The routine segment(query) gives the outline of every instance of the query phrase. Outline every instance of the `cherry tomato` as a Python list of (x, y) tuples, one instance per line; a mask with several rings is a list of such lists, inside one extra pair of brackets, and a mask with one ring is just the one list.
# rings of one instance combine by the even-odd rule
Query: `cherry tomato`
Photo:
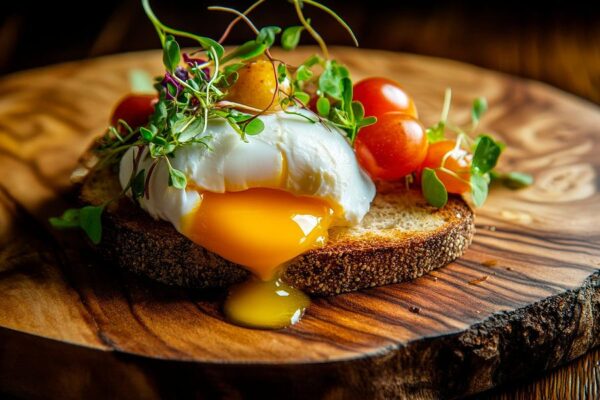
[(113, 126), (117, 126), (119, 118), (125, 121), (133, 128), (139, 127), (147, 124), (149, 117), (153, 114), (155, 105), (157, 101), (156, 95), (134, 94), (130, 94), (126, 96), (119, 102), (114, 111), (111, 118), (111, 123)]
[(278, 104), (277, 98), (272, 102), (274, 92), (275, 92), (277, 85), (272, 63), (268, 60), (262, 59), (258, 59), (247, 64), (238, 70), (238, 78), (234, 85), (230, 88), (227, 96), (227, 100), (231, 101), (262, 110), (270, 106), (271, 109), (277, 108)]
[(355, 141), (355, 150), (358, 161), (373, 178), (392, 180), (401, 178), (417, 170), (426, 156), (428, 144), (424, 129), (420, 122), (408, 115), (398, 112), (389, 112), (380, 116), (377, 123), (363, 128), (359, 132)]
[(365, 110), (365, 115), (378, 117), (387, 112), (395, 111), (404, 113), (415, 119), (419, 117), (413, 100), (400, 86), (397, 82), (389, 79), (377, 77), (372, 77), (360, 81), (354, 85), (353, 92), (353, 99), (361, 102)]
[(445, 162), (444, 167), (456, 173), (459, 178), (445, 171), (436, 170), (436, 175), (442, 182), (449, 193), (461, 194), (470, 191), (470, 185), (468, 184), (470, 177), (470, 170), (472, 155), (463, 149), (455, 149), (456, 142), (451, 140), (446, 140), (430, 144), (426, 157), (421, 166), (420, 172), (425, 168), (430, 168), (435, 169), (441, 166), (443, 158), (448, 154)]

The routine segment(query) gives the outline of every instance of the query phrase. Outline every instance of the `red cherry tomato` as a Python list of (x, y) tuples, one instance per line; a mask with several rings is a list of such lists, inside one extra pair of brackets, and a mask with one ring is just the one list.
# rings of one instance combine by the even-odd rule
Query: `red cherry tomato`
[(453, 171), (456, 175), (440, 170), (435, 171), (437, 176), (442, 182), (449, 193), (461, 194), (470, 191), (469, 181), (470, 177), (470, 170), (472, 155), (463, 149), (455, 149), (457, 142), (450, 140), (445, 140), (430, 144), (427, 154), (420, 169), (421, 172), (424, 168), (436, 169), (440, 167), (445, 156), (448, 154), (444, 166), (448, 170)]
[(377, 77), (371, 77), (363, 80), (354, 85), (353, 92), (353, 99), (361, 102), (365, 110), (365, 116), (374, 116), (378, 117), (387, 112), (395, 111), (404, 113), (418, 120), (418, 115), (416, 107), (412, 99), (400, 86), (397, 82), (389, 79)]
[(426, 156), (428, 144), (424, 128), (420, 122), (408, 115), (398, 112), (389, 112), (380, 116), (376, 124), (365, 127), (360, 130), (355, 141), (355, 150), (358, 161), (373, 178), (392, 180), (401, 178), (417, 170)]
[(125, 121), (133, 128), (139, 127), (147, 124), (149, 117), (154, 113), (154, 107), (157, 102), (157, 97), (154, 95), (131, 94), (126, 96), (119, 102), (114, 111), (111, 118), (111, 123), (113, 126), (117, 126), (119, 118)]

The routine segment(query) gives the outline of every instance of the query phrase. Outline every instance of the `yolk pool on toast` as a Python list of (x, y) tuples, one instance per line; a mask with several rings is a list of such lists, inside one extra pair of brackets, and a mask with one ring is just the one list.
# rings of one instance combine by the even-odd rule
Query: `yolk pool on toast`
[(202, 192), (202, 200), (198, 208), (184, 219), (182, 227), (187, 236), (196, 243), (228, 260), (244, 266), (255, 275), (263, 280), (272, 279), (276, 269), (285, 262), (310, 249), (324, 245), (327, 239), (327, 233), (333, 213), (331, 208), (322, 200), (308, 197), (298, 196), (279, 190), (257, 188), (238, 192), (220, 193)]
[(243, 191), (222, 193), (204, 192), (199, 206), (183, 218), (182, 225), (183, 232), (194, 242), (232, 262), (242, 265), (257, 277), (232, 289), (225, 305), (225, 313), (233, 321), (242, 325), (261, 328), (281, 328), (297, 322), (309, 303), (308, 297), (298, 290), (286, 285), (277, 276), (278, 269), (289, 260), (311, 249), (323, 246), (327, 239), (327, 234), (334, 212), (324, 200), (305, 196), (297, 196), (282, 190), (255, 188)]

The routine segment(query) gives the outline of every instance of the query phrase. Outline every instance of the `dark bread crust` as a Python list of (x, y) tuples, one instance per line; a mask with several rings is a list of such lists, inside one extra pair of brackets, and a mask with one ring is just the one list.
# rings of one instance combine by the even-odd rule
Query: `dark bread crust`
[(446, 265), (462, 255), (471, 243), (475, 231), (473, 213), (466, 203), (461, 198), (451, 198), (443, 210), (437, 211), (445, 214), (446, 223), (434, 231), (403, 233), (397, 233), (393, 239), (382, 239), (376, 235), (365, 235), (358, 241), (329, 243), (324, 248), (308, 252), (296, 258), (284, 273), (284, 279), (303, 291), (317, 295), (331, 295), (415, 279), (435, 269)]
[[(462, 255), (471, 242), (475, 230), (473, 212), (463, 200), (453, 196), (442, 210), (427, 209), (427, 213), (443, 219), (443, 223), (434, 229), (408, 232), (399, 230), (383, 236), (378, 234), (376, 229), (356, 235), (342, 234), (333, 235), (325, 247), (309, 251), (291, 261), (283, 275), (283, 279), (306, 292), (315, 295), (330, 295), (414, 279), (434, 269), (445, 265)], [(201, 288), (221, 288), (245, 280), (249, 274), (246, 270), (195, 244), (176, 231), (169, 222), (155, 220), (128, 199), (123, 198), (109, 206), (103, 217), (103, 237), (99, 249), (101, 253), (121, 267), (170, 285)], [(120, 188), (114, 172), (106, 169), (89, 175), (82, 187), (81, 198), (85, 203), (99, 204), (119, 193)], [(406, 192), (397, 194), (403, 196)]]

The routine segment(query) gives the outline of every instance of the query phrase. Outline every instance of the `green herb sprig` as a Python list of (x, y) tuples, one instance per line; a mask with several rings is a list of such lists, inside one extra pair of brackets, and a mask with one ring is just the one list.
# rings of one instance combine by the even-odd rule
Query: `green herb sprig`
[[(472, 136), (487, 109), (487, 102), (485, 98), (478, 98), (473, 101), (471, 111), (471, 125), (468, 132), (458, 126), (451, 124), (448, 119), (451, 102), (451, 90), (447, 89), (445, 95), (440, 121), (431, 127), (426, 129), (426, 133), (429, 143), (433, 143), (447, 139), (448, 131), (455, 136), (456, 147), (445, 155), (440, 166), (436, 168), (424, 168), (421, 178), (421, 190), (428, 203), (435, 207), (442, 207), (447, 203), (448, 193), (443, 183), (436, 174), (442, 171), (469, 186), (473, 204), (478, 207), (482, 206), (487, 199), (490, 182), (496, 180), (511, 188), (520, 188), (533, 184), (533, 178), (528, 174), (517, 172), (502, 174), (494, 170), (505, 145), (488, 134), (479, 134), (473, 138)], [(468, 172), (470, 177), (468, 182), (456, 172), (445, 167), (446, 160), (451, 156), (452, 152), (462, 150), (462, 156), (472, 155)]]
[[(277, 26), (256, 27), (247, 16), (266, 0), (258, 0), (243, 12), (227, 7), (209, 7), (209, 10), (231, 13), (235, 16), (218, 41), (202, 36), (172, 28), (159, 20), (150, 6), (149, 0), (141, 0), (143, 9), (157, 32), (163, 51), (164, 76), (156, 78), (154, 87), (158, 94), (153, 113), (146, 125), (132, 128), (123, 120), (109, 127), (93, 149), (100, 161), (92, 169), (99, 169), (117, 162), (131, 148), (137, 148), (133, 170), (128, 184), (119, 197), (129, 192), (134, 201), (150, 196), (149, 183), (157, 165), (162, 162), (168, 166), (168, 185), (183, 190), (187, 185), (187, 178), (183, 172), (173, 167), (171, 161), (177, 149), (190, 145), (199, 145), (210, 149), (211, 136), (207, 134), (208, 121), (215, 119), (225, 120), (245, 141), (247, 135), (258, 135), (264, 130), (264, 124), (258, 117), (268, 111), (276, 101), (284, 112), (298, 115), (315, 122), (304, 114), (296, 112), (292, 107), (307, 108), (312, 95), (317, 97), (316, 104), (319, 119), (344, 130), (352, 143), (360, 128), (375, 122), (374, 117), (365, 118), (362, 104), (352, 100), (352, 85), (347, 68), (330, 58), (326, 43), (304, 15), (304, 7), (308, 5), (329, 14), (348, 31), (357, 46), (357, 39), (343, 19), (330, 9), (314, 0), (290, 0), (301, 24), (283, 29)], [(262, 110), (226, 100), (228, 90), (239, 79), (238, 70), (248, 62), (259, 57), (266, 57), (271, 63), (277, 84), (270, 106)], [(101, 216), (108, 203), (99, 206), (88, 206), (66, 210), (62, 216), (50, 219), (50, 223), (57, 228), (82, 228), (95, 244), (101, 240)], [(301, 35), (306, 30), (321, 47), (322, 56), (314, 56), (298, 67), (291, 66), (273, 58), (269, 50), (279, 39), (284, 50), (293, 50), (299, 43)], [(238, 21), (246, 23), (254, 33), (256, 37), (227, 52), (222, 44)], [(178, 37), (194, 41), (201, 48), (191, 55), (182, 53)], [(135, 90), (147, 92), (149, 86), (139, 71), (131, 77)], [(147, 169), (138, 170), (142, 156), (153, 160)], [(281, 90), (284, 82), (293, 90)]]

